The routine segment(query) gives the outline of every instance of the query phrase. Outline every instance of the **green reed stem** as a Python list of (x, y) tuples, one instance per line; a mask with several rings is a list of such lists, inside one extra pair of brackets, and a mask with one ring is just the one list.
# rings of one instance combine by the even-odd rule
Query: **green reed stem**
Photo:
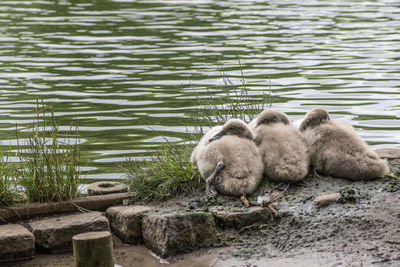
[[(80, 180), (80, 171), (78, 165), (80, 152), (78, 143), (79, 135), (77, 126), (72, 126), (68, 135), (62, 135), (57, 124), (52, 108), (46, 108), (43, 102), (38, 101), (35, 111), (35, 121), (27, 128), (28, 132), (24, 137), (27, 141), (27, 145), (24, 150), (19, 144), (17, 153), (20, 160), (20, 169), (16, 180), (18, 184), (24, 188), (27, 196), (30, 201), (47, 202), (54, 201), (58, 201), (70, 199), (79, 195), (78, 187)], [(70, 137), (64, 145), (60, 142), (61, 138), (66, 136)], [(75, 144), (74, 142), (69, 140), (75, 140)], [(17, 136), (18, 141), (20, 136)]]

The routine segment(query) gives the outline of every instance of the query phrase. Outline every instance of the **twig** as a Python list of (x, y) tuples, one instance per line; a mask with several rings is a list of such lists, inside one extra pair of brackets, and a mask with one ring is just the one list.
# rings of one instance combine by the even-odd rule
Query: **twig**
[(291, 184), (288, 184), (283, 191), (282, 191), (276, 195), (271, 197), (270, 199), (265, 200), (261, 203), (261, 207), (268, 209), (273, 215), (273, 216), (278, 217), (279, 215), (279, 214), (275, 208), (271, 206), (273, 205), (272, 204), (278, 200), (284, 192), (286, 192), (290, 185)]
[(75, 206), (78, 210), (79, 212), (83, 212), (83, 213), (87, 212), (91, 212), (91, 210), (87, 209), (76, 204), (72, 202), (71, 202), (73, 206)]
[(280, 198), (282, 194), (286, 192), (290, 185), (291, 184), (288, 184), (283, 191), (282, 191), (276, 195), (272, 197), (271, 198), (268, 202), (272, 203), (274, 202)]
[(263, 203), (268, 201), (263, 201), (263, 202), (261, 206), (268, 209), (275, 217), (278, 217), (279, 215), (275, 208), (274, 208), (269, 204), (263, 205), (265, 204)]
[(250, 204), (245, 195), (242, 195), (240, 198), (241, 202), (242, 201), (246, 208), (247, 208), (251, 205)]
[(272, 101), (271, 97), (272, 99), (272, 94), (271, 83), (270, 76), (268, 76), (269, 89), (268, 98), (268, 108), (269, 110), (272, 106)]

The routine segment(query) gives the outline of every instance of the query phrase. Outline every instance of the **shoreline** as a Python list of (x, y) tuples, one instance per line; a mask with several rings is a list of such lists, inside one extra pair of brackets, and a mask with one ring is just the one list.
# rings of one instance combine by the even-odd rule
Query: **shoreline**
[[(247, 219), (247, 224), (232, 227), (217, 225), (217, 242), (210, 248), (205, 248), (167, 258), (171, 266), (184, 266), (192, 262), (194, 266), (219, 266), (223, 264), (235, 265), (258, 264), (285, 264), (285, 266), (297, 266), (298, 262), (308, 263), (312, 259), (320, 265), (333, 264), (348, 264), (352, 262), (369, 265), (389, 266), (393, 264), (400, 264), (400, 223), (397, 217), (400, 213), (400, 208), (395, 204), (400, 202), (400, 149), (382, 149), (377, 151), (381, 157), (386, 159), (392, 171), (397, 177), (355, 182), (342, 179), (315, 175), (309, 175), (302, 183), (290, 186), (281, 199), (274, 205), (280, 216), (269, 220), (262, 219), (257, 222), (251, 222)], [(223, 209), (234, 214), (242, 214), (246, 211), (239, 199), (221, 196), (212, 201), (205, 201), (203, 192), (162, 202), (146, 203), (154, 209), (155, 214), (195, 212), (214, 212), (219, 209)], [(143, 245), (125, 245), (114, 235), (115, 263), (123, 266), (143, 262), (151, 266), (161, 265)], [(36, 266), (41, 263), (56, 266), (70, 266), (73, 262), (72, 252), (61, 254), (49, 254), (37, 253), (34, 259), (22, 262), (15, 262), (13, 266)], [(333, 202), (325, 206), (319, 206), (314, 203), (315, 197), (322, 194), (336, 193), (344, 188), (349, 188), (354, 191), (354, 200), (342, 203)], [(272, 185), (264, 183), (257, 191), (255, 195)], [(133, 206), (143, 204), (143, 202), (136, 202)]]

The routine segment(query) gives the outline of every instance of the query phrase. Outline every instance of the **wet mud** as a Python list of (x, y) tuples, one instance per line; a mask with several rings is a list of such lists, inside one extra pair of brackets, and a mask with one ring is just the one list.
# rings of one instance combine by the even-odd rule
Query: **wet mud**
[[(257, 196), (284, 191), (276, 202), (271, 204), (280, 215), (267, 222), (261, 222), (238, 229), (219, 229), (218, 242), (213, 248), (205, 249), (163, 260), (153, 255), (143, 246), (127, 246), (114, 237), (115, 262), (121, 266), (159, 266), (169, 262), (168, 266), (400, 266), (400, 181), (399, 177), (400, 161), (392, 159), (388, 161), (394, 175), (375, 180), (354, 182), (343, 179), (321, 176), (313, 172), (300, 183), (291, 185), (268, 182), (264, 182), (253, 196), (248, 198), (251, 204), (257, 204)], [(150, 203), (161, 213), (173, 210), (184, 211), (209, 211), (213, 208), (222, 206), (229, 210), (238, 212), (247, 210), (238, 198), (222, 196), (218, 196), (214, 198), (206, 197), (202, 191), (197, 194), (158, 203)], [(73, 266), (73, 257), (70, 253), (58, 255), (37, 255), (34, 260), (12, 266)], [(317, 195), (340, 192), (340, 198), (332, 204), (320, 207), (312, 202)]]

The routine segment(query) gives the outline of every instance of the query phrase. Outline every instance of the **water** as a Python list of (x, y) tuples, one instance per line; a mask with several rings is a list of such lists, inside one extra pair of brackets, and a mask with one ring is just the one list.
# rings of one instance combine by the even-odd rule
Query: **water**
[(400, 147), (400, 73), (398, 64), (400, 48), (400, 5), (395, 1), (220, 1), (167, 1), (92, 0), (24, 1), (0, 1), (0, 137), (3, 145), (15, 142), (15, 122), (22, 131), (34, 118), (35, 100), (39, 98), (54, 106), (57, 118), (62, 126), (67, 127), (76, 116), (82, 137), (82, 160), (88, 179), (117, 179), (125, 175), (118, 166), (127, 158), (142, 158), (164, 141), (163, 136), (177, 142), (188, 139), (185, 127), (202, 124), (192, 118), (196, 111), (191, 100), (193, 93), (213, 89), (223, 84), (222, 72), (236, 85), (240, 85), (241, 68), (252, 97), (258, 98), (269, 89), (268, 81), (270, 77), (273, 100), (272, 107), (288, 113), (292, 120), (300, 118), (313, 107), (320, 106), (327, 108), (334, 117), (350, 122), (372, 147)]

